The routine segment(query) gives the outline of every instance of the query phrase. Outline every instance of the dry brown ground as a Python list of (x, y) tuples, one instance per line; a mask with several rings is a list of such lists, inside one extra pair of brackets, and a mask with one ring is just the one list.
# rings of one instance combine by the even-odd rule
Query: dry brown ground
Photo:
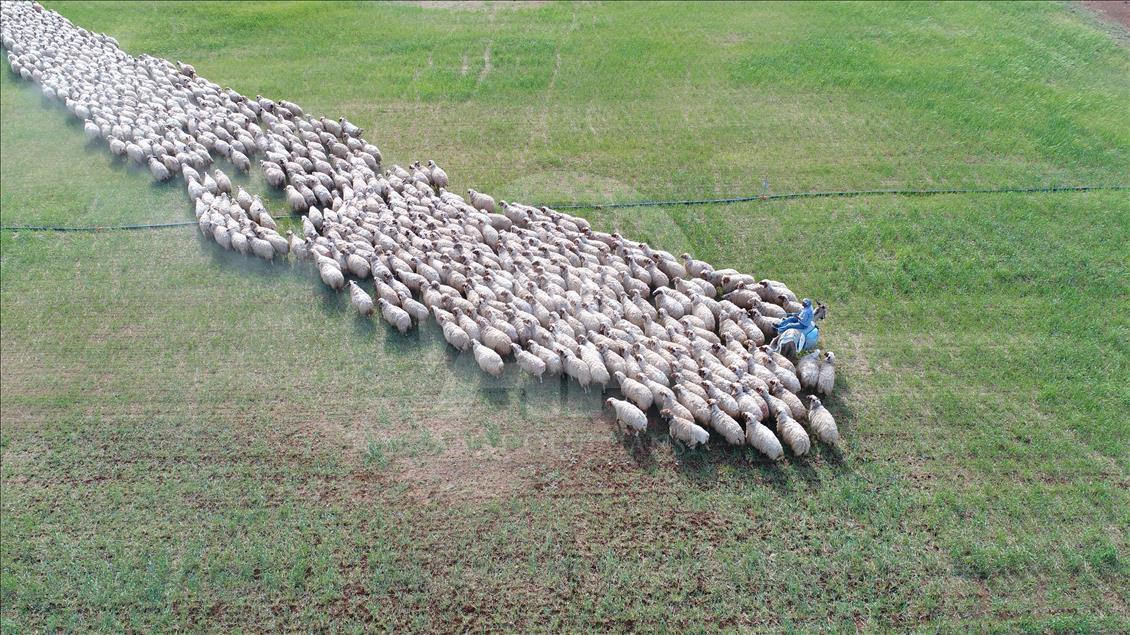
[(1085, 6), (1095, 11), (1109, 20), (1116, 22), (1129, 29), (1130, 29), (1130, 0), (1083, 0), (1081, 3)]

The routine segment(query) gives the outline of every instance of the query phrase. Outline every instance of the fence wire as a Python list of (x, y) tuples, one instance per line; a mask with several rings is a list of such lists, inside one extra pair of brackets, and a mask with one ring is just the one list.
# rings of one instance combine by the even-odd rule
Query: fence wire
[[(1075, 186), (976, 188), (904, 189), (886, 189), (796, 192), (792, 193), (766, 194), (721, 198), (660, 200), (596, 203), (578, 202), (549, 204), (545, 206), (557, 210), (593, 210), (623, 208), (728, 204), (744, 202), (767, 202), (796, 199), (892, 195), (897, 196), (924, 196), (954, 194), (1046, 193), (1105, 191), (1130, 191), (1130, 185), (1085, 185)], [(0, 231), (61, 232), (92, 232), (145, 230), (192, 226), (197, 225), (197, 221), (180, 221), (167, 223), (77, 226), (27, 225), (0, 225)]]

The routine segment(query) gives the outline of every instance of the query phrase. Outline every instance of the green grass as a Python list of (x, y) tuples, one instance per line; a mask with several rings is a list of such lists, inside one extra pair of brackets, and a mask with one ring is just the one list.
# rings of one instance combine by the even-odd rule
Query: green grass
[[(304, 266), (272, 266), (224, 253), (190, 229), (90, 234), (1, 234), (0, 625), (5, 633), (53, 630), (548, 630), (885, 630), (1114, 632), (1130, 629), (1128, 335), (1130, 200), (1124, 191), (1078, 194), (882, 197), (585, 212), (598, 225), (781, 281), (832, 306), (824, 338), (839, 358), (839, 393), (829, 402), (845, 436), (843, 448), (775, 466), (726, 447), (683, 454), (654, 430), (638, 448), (617, 438), (596, 394), (508, 375), (495, 381), (446, 348), (434, 326), (407, 338), (357, 317)], [(1061, 4), (737, 5), (562, 4), (470, 10), (424, 9), (410, 5), (53, 4), (81, 26), (114, 34), (128, 50), (190, 61), (207, 78), (357, 121), (393, 162), (435, 158), (464, 187), (535, 202), (727, 195), (758, 191), (765, 177), (773, 190), (1125, 183), (1130, 172), (1130, 53), (1084, 10)], [(108, 224), (191, 219), (183, 194), (117, 165), (57, 109), (5, 72), (0, 83), (0, 219), (5, 224)]]

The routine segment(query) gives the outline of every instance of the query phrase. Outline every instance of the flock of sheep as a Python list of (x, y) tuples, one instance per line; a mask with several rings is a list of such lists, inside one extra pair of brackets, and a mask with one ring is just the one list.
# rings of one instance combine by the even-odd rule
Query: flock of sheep
[[(689, 447), (708, 443), (711, 429), (729, 444), (751, 446), (771, 459), (808, 453), (812, 438), (834, 445), (839, 436), (835, 421), (816, 395), (832, 393), (835, 355), (816, 351), (793, 362), (768, 347), (778, 321), (801, 308), (796, 295), (781, 283), (711, 266), (684, 253), (680, 258), (621, 236), (593, 230), (585, 220), (548, 209), (501, 201), (469, 189), (467, 199), (446, 190), (448, 175), (432, 161), (382, 170), (380, 149), (361, 138), (363, 131), (346, 120), (309, 116), (293, 102), (247, 97), (199, 77), (191, 66), (123, 52), (112, 37), (80, 29), (58, 14), (31, 2), (5, 2), (0, 9), (1, 38), (13, 72), (40, 85), (44, 96), (61, 101), (81, 121), (90, 139), (105, 141), (114, 155), (148, 169), (156, 180), (183, 179), (203, 233), (224, 248), (265, 259), (290, 258), (314, 263), (324, 284), (349, 293), (353, 306), (364, 315), (377, 314), (403, 334), (432, 316), (450, 345), (471, 353), (482, 370), (497, 377), (509, 360), (534, 377), (564, 374), (586, 388), (616, 386), (626, 399), (608, 398), (617, 420), (636, 435), (648, 426), (647, 411), (654, 406), (669, 425), (670, 436)], [(272, 187), (285, 188), (288, 205), (301, 216), (301, 234), (281, 233), (260, 199), (237, 187), (213, 162), (217, 155), (245, 174), (256, 159)]]

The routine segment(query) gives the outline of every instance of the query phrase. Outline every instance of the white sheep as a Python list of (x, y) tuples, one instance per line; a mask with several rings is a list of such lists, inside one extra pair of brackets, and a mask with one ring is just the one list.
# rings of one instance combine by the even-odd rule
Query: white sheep
[(259, 225), (275, 231), (278, 229), (276, 222), (264, 208), (259, 214), (257, 221)]
[(577, 357), (570, 350), (561, 350), (562, 366), (565, 373), (576, 380), (587, 391), (592, 379), (590, 366), (583, 360)]
[(239, 172), (245, 174), (249, 173), (251, 166), (249, 158), (241, 152), (233, 149), (229, 158), (231, 162)]
[(289, 251), (298, 261), (306, 260), (309, 256), (309, 249), (306, 241), (297, 237), (293, 232), (288, 230), (286, 236), (289, 241)]
[(411, 316), (401, 308), (389, 302), (383, 298), (379, 298), (377, 301), (380, 307), (382, 315), (386, 322), (397, 329), (402, 335), (407, 333), (412, 327), (412, 323)]
[(606, 366), (600, 356), (595, 351), (588, 347), (581, 347), (581, 353), (582, 359), (590, 366), (590, 376), (592, 384), (598, 384), (603, 388), (611, 381), (611, 377)]
[(232, 190), (232, 184), (228, 176), (218, 168), (216, 168), (213, 173), (216, 186), (219, 192), (231, 194)]
[(482, 343), (493, 349), (500, 355), (506, 355), (511, 353), (513, 349), (513, 343), (509, 335), (482, 319), (479, 324), (480, 339)]
[(84, 131), (88, 140), (91, 141), (95, 141), (101, 137), (101, 131), (98, 125), (89, 119), (84, 122)]
[(798, 422), (786, 411), (781, 411), (777, 413), (777, 430), (778, 434), (782, 440), (796, 455), (801, 456), (807, 453), (811, 447), (811, 442), (807, 434)]
[(807, 412), (799, 397), (784, 388), (779, 381), (769, 383), (770, 389), (773, 395), (785, 403), (789, 410), (791, 416), (798, 421), (805, 421), (807, 418)]
[(641, 431), (646, 430), (647, 426), (647, 418), (644, 412), (628, 401), (611, 398), (605, 400), (605, 404), (613, 408), (617, 421), (624, 424), (633, 434), (638, 436)]
[(735, 420), (720, 409), (716, 401), (711, 400), (707, 402), (710, 408), (710, 424), (713, 429), (720, 433), (727, 442), (733, 445), (743, 445), (745, 442), (745, 435), (740, 426)]
[[(254, 201), (251, 195), (241, 187), (239, 187), (235, 199), (236, 203), (245, 211), (249, 210)], [(223, 174), (217, 169), (216, 171), (217, 175)], [(218, 177), (216, 182), (219, 182)], [(224, 178), (227, 178), (225, 174)]]
[(824, 353), (824, 358), (820, 366), (820, 372), (816, 389), (816, 393), (826, 396), (830, 395), (833, 390), (835, 379), (835, 356), (833, 352), (829, 351)]
[(817, 396), (813, 395), (809, 397), (808, 424), (817, 439), (826, 444), (835, 445), (839, 439), (839, 432), (835, 421), (832, 415), (823, 405)]
[(540, 381), (547, 368), (546, 363), (536, 355), (519, 347), (515, 346), (514, 351), (515, 356), (520, 368)]
[[(292, 185), (287, 185), (285, 192), (288, 204), (295, 213), (301, 213), (310, 208), (306, 201), (305, 197)], [(314, 222), (315, 226), (319, 226), (317, 222)]]
[(171, 175), (167, 167), (162, 162), (151, 156), (149, 159), (148, 164), (149, 169), (154, 179), (158, 181), (166, 181), (170, 179)]
[(270, 242), (253, 235), (247, 237), (253, 254), (267, 261), (273, 260), (276, 252), (273, 246)]
[(357, 278), (364, 279), (368, 278), (371, 272), (369, 261), (355, 253), (349, 253), (346, 257), (346, 265), (352, 275), (356, 276)]
[[(340, 269), (333, 265), (329, 264), (321, 264), (319, 267), (319, 274), (322, 280), (326, 285), (335, 290), (339, 290), (343, 288), (345, 283), (345, 279)], [(236, 245), (235, 238), (237, 234), (233, 234), (233, 247)]]
[(401, 306), (412, 318), (417, 324), (427, 320), (429, 313), (428, 308), (421, 303), (415, 300), (409, 296), (401, 298)]
[(692, 449), (699, 445), (705, 445), (709, 440), (709, 433), (689, 419), (675, 416), (670, 409), (664, 408), (659, 413), (669, 422), (669, 434), (671, 438), (681, 442), (688, 448)]
[[(232, 230), (230, 233), (230, 238), (232, 249), (237, 252), (245, 255), (249, 253), (250, 249), (250, 245), (247, 236), (241, 232)], [(322, 280), (326, 280), (324, 276)], [(339, 286), (335, 288), (340, 288), (340, 284)]]
[(374, 306), (373, 299), (358, 285), (351, 279), (348, 283), (350, 294), (351, 302), (360, 314), (366, 316), (371, 316), (374, 311)]
[(653, 396), (647, 386), (629, 377), (625, 376), (623, 372), (617, 371), (614, 375), (622, 393), (639, 408), (646, 411), (653, 404)]
[(504, 365), (502, 358), (495, 351), (476, 340), (472, 340), (474, 358), (481, 369), (491, 375), (497, 377), (503, 373)]
[(815, 351), (800, 358), (796, 364), (796, 373), (801, 385), (802, 389), (809, 390), (813, 390), (817, 387), (820, 373), (820, 361), (822, 358), (822, 352), (817, 348)]
[(466, 351), (471, 345), (471, 337), (451, 319), (444, 319), (441, 323), (442, 332), (446, 341), (460, 351)]
[(230, 250), (232, 247), (231, 235), (227, 227), (223, 225), (217, 225), (213, 228), (212, 235), (214, 240), (224, 248)]
[(749, 445), (756, 449), (768, 458), (772, 460), (777, 460), (782, 458), (784, 454), (783, 448), (780, 442), (774, 434), (764, 425), (760, 422), (751, 418), (747, 418), (746, 431), (746, 438)]
[(468, 189), (468, 197), (469, 195), (471, 205), (477, 209), (492, 213), (496, 211), (496, 207), (495, 200), (491, 196), (478, 192), (473, 189)]
[(441, 168), (432, 160), (428, 160), (427, 165), (430, 171), (430, 179), (432, 184), (437, 188), (448, 187), (448, 177), (445, 171)]

